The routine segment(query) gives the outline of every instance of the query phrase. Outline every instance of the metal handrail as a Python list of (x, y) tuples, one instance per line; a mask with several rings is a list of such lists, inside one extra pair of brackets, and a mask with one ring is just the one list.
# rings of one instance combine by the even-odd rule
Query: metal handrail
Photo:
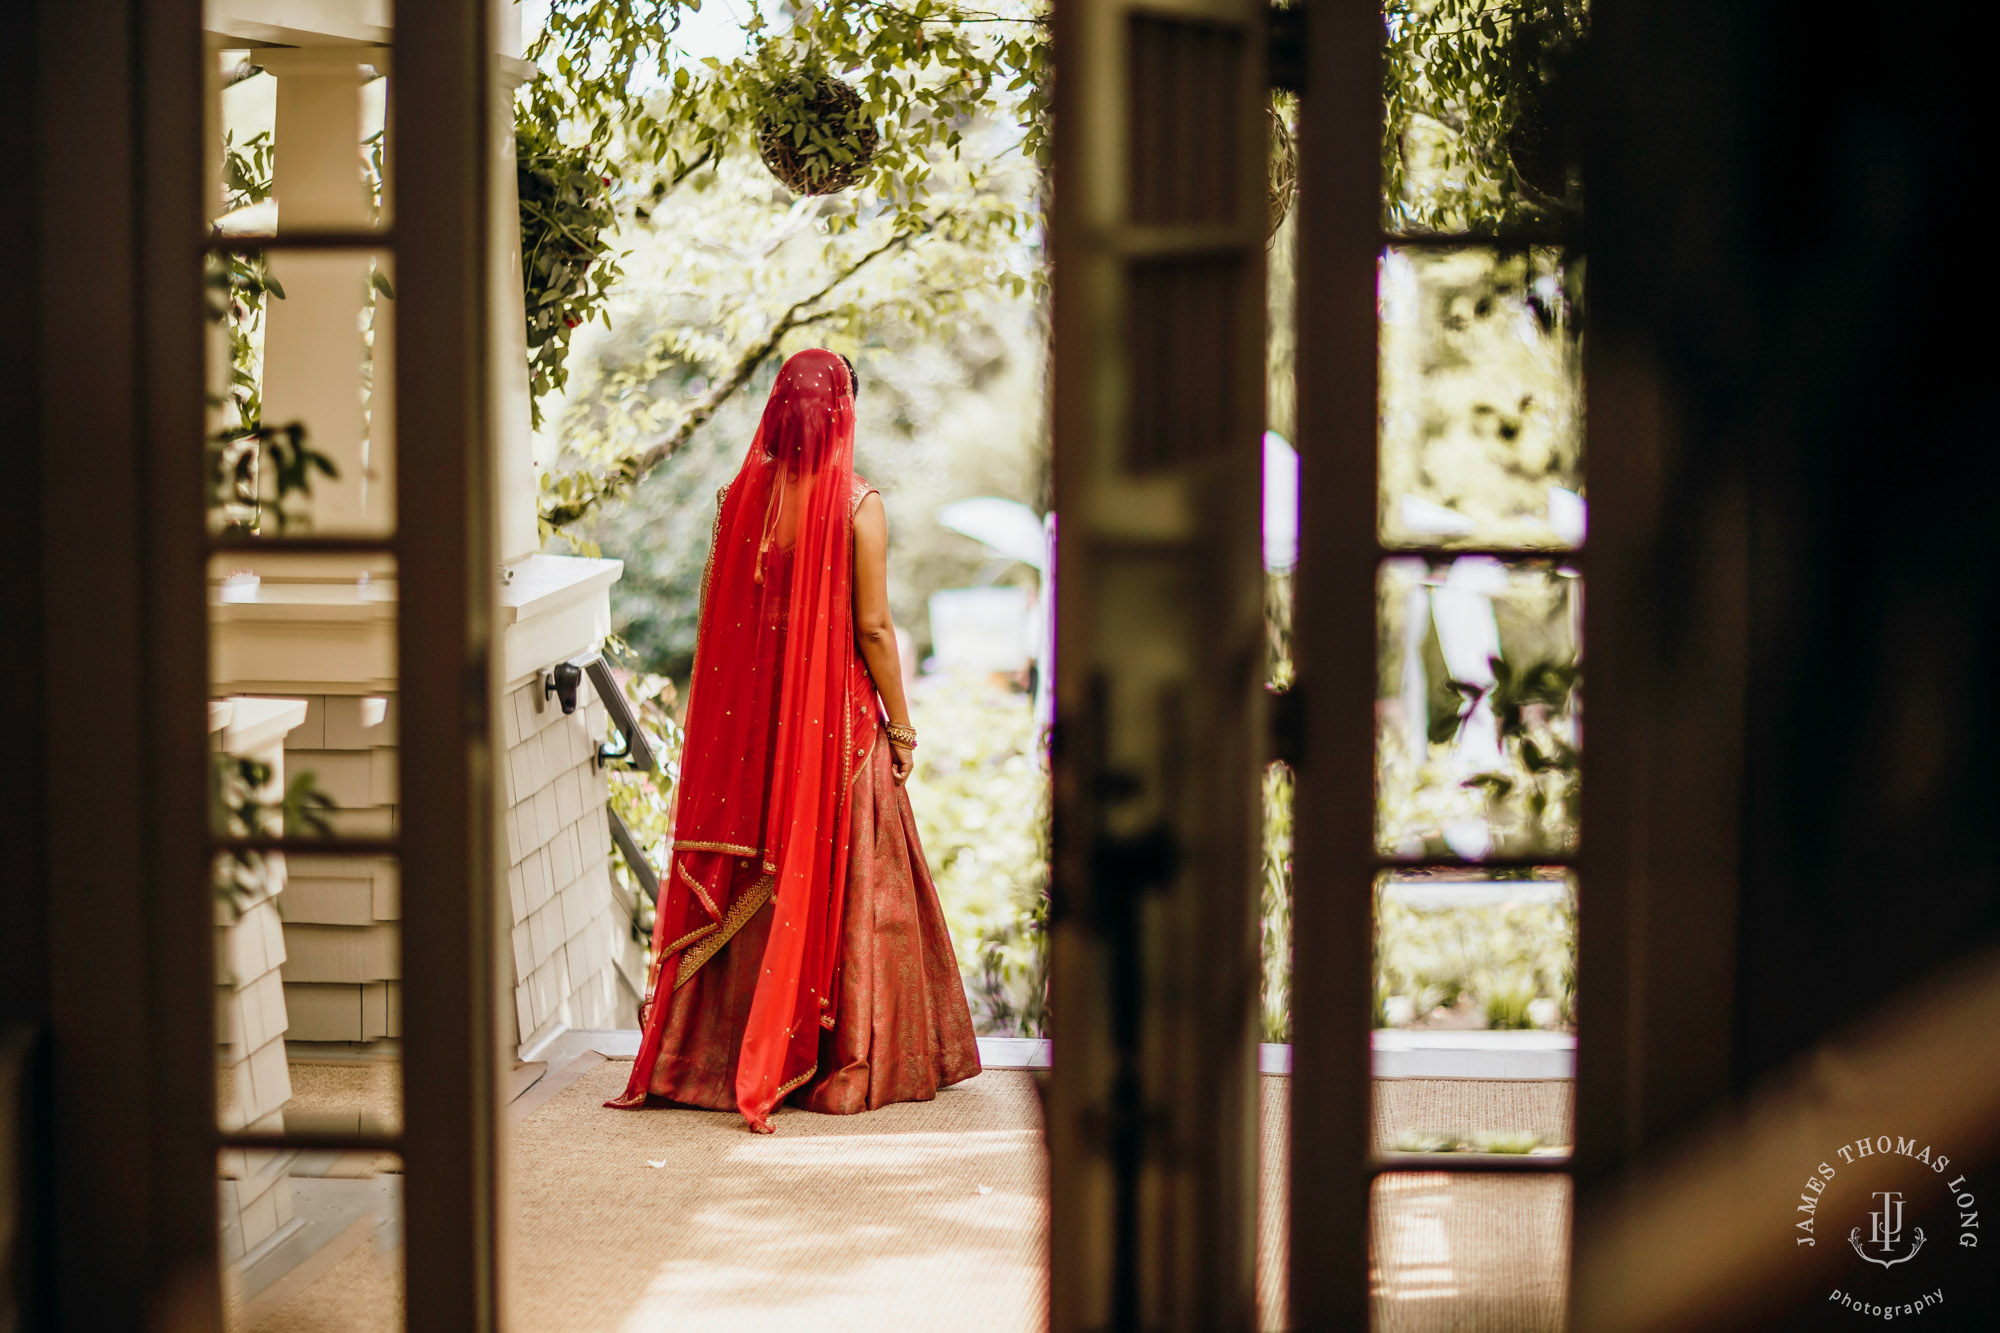
[(636, 714), (618, 686), (607, 658), (599, 652), (584, 667), (598, 698), (604, 702), (611, 722), (623, 738), (623, 748), (615, 750), (601, 746), (597, 754), (600, 765), (613, 759), (623, 759), (631, 767), (644, 771), (657, 771), (658, 758), (651, 741), (645, 734)]
[(648, 900), (656, 905), (659, 891), (659, 876), (633, 834), (615, 808), (607, 804), (606, 809), (611, 836), (614, 843), (632, 870)]

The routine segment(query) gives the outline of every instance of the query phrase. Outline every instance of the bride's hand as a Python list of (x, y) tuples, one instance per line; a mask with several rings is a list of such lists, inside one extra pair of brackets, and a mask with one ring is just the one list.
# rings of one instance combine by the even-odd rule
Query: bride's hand
[(892, 769), (894, 781), (898, 786), (904, 785), (913, 770), (914, 764), (912, 748), (906, 747), (891, 740)]

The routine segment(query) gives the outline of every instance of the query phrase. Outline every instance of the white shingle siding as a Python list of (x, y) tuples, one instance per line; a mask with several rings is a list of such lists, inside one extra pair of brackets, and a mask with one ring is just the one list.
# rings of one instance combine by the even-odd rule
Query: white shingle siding
[[(506, 752), (498, 768), (507, 805), (505, 897), (519, 1043), (525, 1044), (557, 1027), (631, 1022), (632, 993), (643, 980), (643, 952), (630, 936), (631, 903), (614, 900), (608, 867), (607, 778), (592, 762), (607, 713), (584, 680), (576, 714), (564, 715), (554, 697), (537, 709), (542, 687), (537, 679), (508, 692), (498, 711)], [(284, 1001), (288, 1001), (294, 1041), (365, 1041), (396, 1034), (400, 960), (400, 883), (394, 861), (336, 856), (293, 856), (291, 874), (295, 887), (268, 921), (230, 941), (225, 966), (263, 972), (283, 958)], [(284, 758), (291, 773), (312, 771), (318, 787), (335, 801), (334, 826), (347, 836), (393, 836), (398, 827), (396, 698), (387, 696), (381, 721), (366, 726), (365, 696), (309, 695), (305, 720), (286, 738)]]
[(578, 711), (566, 716), (552, 697), (538, 710), (542, 687), (536, 680), (511, 691), (500, 711), (508, 752), (503, 768), (507, 775), (510, 873), (508, 886), (518, 1039), (524, 1046), (561, 1026), (584, 1027), (631, 1024), (634, 986), (643, 981), (643, 955), (630, 939), (630, 907), (614, 905), (608, 866), (610, 843), (605, 811), (609, 781), (593, 762), (607, 714), (586, 679), (580, 688)]

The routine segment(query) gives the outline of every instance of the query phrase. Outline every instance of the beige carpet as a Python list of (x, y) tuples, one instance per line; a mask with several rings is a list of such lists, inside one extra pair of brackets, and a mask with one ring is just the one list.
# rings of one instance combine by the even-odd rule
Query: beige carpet
[[(1371, 1276), (1375, 1333), (1552, 1333), (1563, 1327), (1570, 1186), (1566, 1177), (1470, 1176), (1440, 1173), (1383, 1175), (1373, 1189)], [(1381, 1147), (1418, 1127), (1465, 1133), (1497, 1129), (1542, 1131), (1551, 1142), (1568, 1142), (1569, 1085), (1565, 1082), (1384, 1079), (1376, 1081), (1376, 1131)], [(1287, 1328), (1289, 1078), (1264, 1077), (1261, 1084), (1258, 1270), (1259, 1325), (1271, 1333)]]
[(1384, 1078), (1374, 1081), (1373, 1108), (1376, 1149), (1388, 1152), (1409, 1137), (1447, 1136), (1470, 1140), (1481, 1134), (1534, 1134), (1546, 1148), (1573, 1143), (1573, 1083), (1564, 1079)]
[(623, 1090), (630, 1063), (600, 1064), (514, 1129), (515, 1241), (513, 1327), (542, 1333), (662, 1330), (940, 1330), (1030, 1330), (1045, 1322), (1045, 1169), (1036, 1094), (1027, 1073), (994, 1070), (941, 1093), (938, 1099), (845, 1118), (782, 1109), (774, 1136), (750, 1136), (737, 1114), (685, 1110), (609, 1111), (599, 1103)]
[[(624, 1088), (629, 1061), (599, 1063), (549, 1097), (512, 1130), (513, 1233), (510, 1326), (531, 1333), (645, 1333), (650, 1330), (981, 1330), (1041, 1330), (1046, 1316), (1046, 1161), (1031, 1074), (994, 1070), (926, 1102), (845, 1118), (782, 1110), (774, 1137), (749, 1136), (734, 1113), (605, 1110), (600, 1103)], [(1530, 1333), (1561, 1328), (1569, 1187), (1564, 1179), (1425, 1173), (1383, 1176), (1373, 1192), (1374, 1327), (1384, 1333)], [(1409, 1128), (1530, 1128), (1567, 1138), (1567, 1088), (1409, 1084), (1377, 1099), (1378, 1134)], [(367, 1248), (349, 1257), (258, 1326), (258, 1333), (400, 1328), (400, 1256)], [(1284, 1329), (1289, 1079), (1262, 1078), (1258, 1279), (1261, 1328)], [(350, 1105), (355, 1088), (325, 1088)]]
[[(247, 1333), (401, 1333), (405, 1325), (404, 1269), (400, 1250), (381, 1252), (372, 1244), (365, 1244), (351, 1251), (316, 1281), (255, 1324)], [(225, 1296), (225, 1328), (233, 1332), (244, 1328), (241, 1304)]]
[(1286, 1327), (1288, 1267), (1289, 1147), (1290, 1117), (1289, 1078), (1267, 1076), (1259, 1077), (1260, 1097), (1257, 1293), (1260, 1330), (1276, 1333)]
[(1570, 1184), (1566, 1177), (1408, 1173), (1379, 1177), (1372, 1193), (1374, 1329), (1380, 1333), (1534, 1333), (1563, 1327)]

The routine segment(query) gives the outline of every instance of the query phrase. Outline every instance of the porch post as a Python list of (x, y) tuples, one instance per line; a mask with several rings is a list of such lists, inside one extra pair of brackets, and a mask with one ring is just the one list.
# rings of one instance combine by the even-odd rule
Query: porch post
[[(368, 356), (357, 319), (369, 289), (370, 254), (363, 250), (311, 253), (279, 250), (270, 256), (270, 271), (285, 295), (266, 302), (262, 420), (274, 427), (298, 421), (306, 427), (308, 445), (335, 461), (337, 477), (315, 480), (310, 510), (315, 529), (345, 534), (386, 532), (394, 522), (393, 394), (394, 366), (393, 319), (377, 320), (372, 432), (364, 415), (364, 364)], [(351, 45), (259, 50), (257, 60), (277, 81), (272, 193), (277, 206), (278, 234), (369, 231), (371, 209), (362, 170), (361, 64), (388, 59), (386, 50)]]

